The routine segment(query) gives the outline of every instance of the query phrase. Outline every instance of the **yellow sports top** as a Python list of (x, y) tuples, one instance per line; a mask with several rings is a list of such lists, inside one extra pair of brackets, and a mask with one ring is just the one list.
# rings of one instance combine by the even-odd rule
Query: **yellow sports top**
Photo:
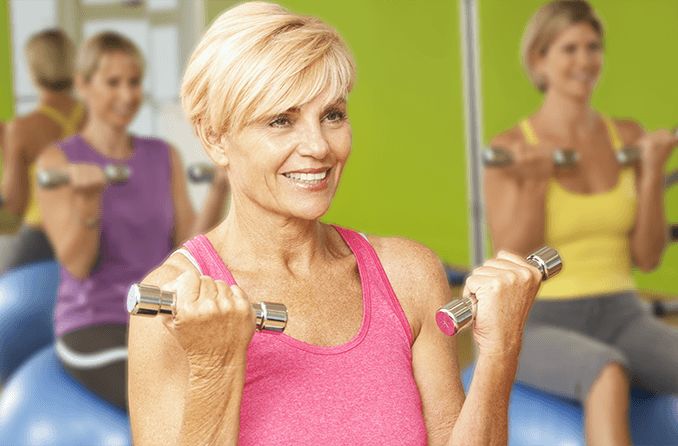
[[(542, 299), (559, 299), (585, 297), (635, 289), (635, 284), (631, 273), (632, 265), (629, 234), (634, 225), (636, 209), (635, 169), (627, 168), (620, 171), (617, 184), (605, 193), (585, 194), (568, 191), (553, 177), (549, 183), (546, 198), (545, 243), (558, 250), (563, 260), (563, 269), (558, 275), (543, 284), (538, 297)], [(603, 117), (613, 148), (618, 151), (624, 146), (613, 122), (609, 118)], [(534, 146), (538, 143), (537, 135), (528, 120), (522, 120), (520, 127), (527, 143)]]
[[(41, 105), (38, 109), (38, 111), (49, 118), (62, 127), (61, 139), (65, 138), (77, 133), (79, 124), (82, 118), (84, 110), (81, 104), (77, 104), (71, 112), (69, 116), (65, 116), (55, 109), (46, 105)], [(41, 226), (42, 219), (39, 210), (35, 188), (36, 169), (35, 163), (30, 166), (29, 171), (30, 185), (28, 202), (24, 216), (24, 222), (28, 225), (37, 227)]]

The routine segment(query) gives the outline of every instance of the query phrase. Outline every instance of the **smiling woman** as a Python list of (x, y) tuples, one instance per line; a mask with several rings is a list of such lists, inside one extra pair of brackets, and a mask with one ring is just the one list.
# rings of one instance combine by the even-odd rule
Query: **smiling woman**
[[(351, 127), (345, 110), (354, 79), (354, 61), (338, 32), (318, 19), (289, 12), (278, 5), (256, 2), (239, 5), (216, 19), (197, 46), (187, 66), (182, 89), (183, 106), (212, 161), (230, 177), (233, 199), (227, 217), (214, 229), (191, 240), (145, 279), (145, 283), (176, 293), (174, 315), (153, 319), (132, 318), (130, 329), (129, 401), (134, 441), (137, 445), (167, 444), (486, 444), (505, 443), (508, 393), (515, 371), (522, 324), (541, 277), (537, 271), (515, 255), (503, 253), (476, 271), (466, 286), (479, 299), (475, 329), (480, 351), (477, 372), (465, 402), (453, 341), (438, 332), (434, 312), (451, 299), (443, 267), (434, 253), (419, 244), (402, 239), (371, 236), (318, 221), (329, 209), (351, 150)], [(284, 303), (290, 316), (285, 334), (256, 332), (252, 301)]]
[[(88, 120), (81, 132), (44, 149), (37, 162), (40, 173), (55, 171), (69, 180), (62, 187), (38, 189), (38, 200), (44, 219), (44, 226), (60, 265), (60, 281), (55, 312), (56, 348), (59, 358), (70, 375), (103, 398), (122, 408), (126, 408), (126, 336), (128, 316), (124, 309), (126, 288), (166, 257), (174, 246), (214, 223), (195, 216), (188, 200), (181, 163), (174, 150), (163, 140), (130, 135), (128, 128), (142, 103), (143, 58), (130, 40), (116, 33), (104, 32), (91, 37), (81, 47), (77, 66), (76, 87), (87, 108)], [(105, 173), (113, 165), (132, 172), (124, 182), (109, 186)], [(212, 207), (223, 207), (225, 191), (223, 181), (216, 181), (212, 187), (213, 200), (208, 200)]]

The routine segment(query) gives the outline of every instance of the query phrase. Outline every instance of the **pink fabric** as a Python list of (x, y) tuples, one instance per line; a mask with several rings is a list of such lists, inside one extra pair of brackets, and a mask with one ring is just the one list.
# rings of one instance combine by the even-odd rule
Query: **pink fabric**
[[(420, 397), (412, 371), (412, 334), (407, 320), (373, 248), (361, 235), (353, 231), (337, 227), (339, 232), (356, 257), (363, 293), (363, 318), (360, 330), (353, 339), (342, 345), (331, 347), (312, 345), (283, 334), (256, 333), (249, 347), (247, 373), (241, 410), (239, 444), (243, 446), (269, 444), (292, 445), (426, 445), (427, 439)], [(184, 244), (206, 275), (234, 284), (235, 280), (207, 238), (200, 235)], [(326, 329), (332, 329), (330, 320)]]

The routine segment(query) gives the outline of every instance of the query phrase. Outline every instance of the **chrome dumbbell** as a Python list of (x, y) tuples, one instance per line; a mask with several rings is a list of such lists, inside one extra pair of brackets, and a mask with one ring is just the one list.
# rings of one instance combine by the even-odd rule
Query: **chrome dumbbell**
[[(487, 167), (504, 167), (512, 164), (514, 160), (511, 152), (502, 148), (491, 147), (483, 150), (482, 155), (483, 164)], [(556, 167), (565, 168), (575, 166), (579, 159), (579, 155), (576, 151), (569, 149), (556, 149), (553, 153), (553, 162)]]
[(636, 147), (631, 146), (627, 146), (616, 152), (615, 156), (618, 163), (621, 167), (628, 167), (633, 165), (637, 163), (640, 158), (640, 150)]
[(667, 189), (672, 187), (677, 184), (678, 184), (678, 170), (674, 170), (672, 173), (668, 174), (665, 178), (665, 188)]
[[(464, 297), (454, 300), (441, 308), (436, 313), (436, 321), (438, 326), (446, 335), (451, 336), (456, 334), (470, 323), (475, 317), (475, 306), (471, 297)], [(558, 273), (562, 268), (562, 261), (558, 253), (555, 249), (547, 247), (543, 247), (527, 257), (526, 261), (536, 267), (541, 272), (543, 281), (548, 279)]]
[[(70, 178), (68, 172), (60, 170), (42, 170), (37, 172), (37, 182), (40, 187), (49, 189), (58, 187), (70, 183)], [(104, 175), (109, 183), (119, 184), (127, 181), (132, 173), (128, 165), (121, 164), (108, 164), (104, 166)]]
[(187, 174), (191, 182), (196, 183), (201, 183), (212, 182), (214, 177), (215, 171), (214, 166), (206, 163), (197, 163), (190, 165), (187, 169)]
[[(640, 148), (633, 146), (626, 146), (620, 150), (615, 153), (616, 158), (618, 163), (623, 167), (628, 167), (634, 165), (639, 161), (640, 157)], [(678, 138), (678, 129), (674, 129), (673, 134)]]
[[(176, 311), (176, 294), (173, 292), (164, 291), (155, 286), (143, 284), (133, 284), (128, 291), (127, 302), (127, 310), (130, 315), (152, 317), (161, 314), (174, 316)], [(260, 303), (251, 304), (256, 316), (256, 329), (259, 331), (267, 331), (277, 333), (284, 332), (288, 318), (286, 305), (275, 303), (260, 302)]]

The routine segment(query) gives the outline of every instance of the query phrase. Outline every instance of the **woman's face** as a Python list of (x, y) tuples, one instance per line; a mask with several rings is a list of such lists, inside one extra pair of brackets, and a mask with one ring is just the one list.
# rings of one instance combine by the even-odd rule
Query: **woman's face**
[(143, 100), (142, 81), (142, 71), (134, 57), (123, 52), (111, 52), (103, 55), (100, 59), (97, 69), (88, 81), (83, 81), (79, 89), (87, 105), (89, 114), (117, 128), (125, 128), (132, 122)]
[(587, 23), (579, 23), (569, 27), (559, 34), (542, 57), (538, 60), (537, 71), (546, 81), (547, 90), (552, 90), (568, 96), (572, 96), (582, 99), (588, 99), (592, 93), (600, 74), (603, 58), (601, 38), (591, 25)]
[(228, 162), (228, 176), (236, 203), (243, 201), (257, 205), (282, 216), (313, 220), (318, 218), (327, 212), (337, 188), (343, 169), (351, 150), (352, 137), (345, 100), (333, 101), (324, 93), (309, 102), (282, 113), (248, 125), (224, 139), (224, 149)]

